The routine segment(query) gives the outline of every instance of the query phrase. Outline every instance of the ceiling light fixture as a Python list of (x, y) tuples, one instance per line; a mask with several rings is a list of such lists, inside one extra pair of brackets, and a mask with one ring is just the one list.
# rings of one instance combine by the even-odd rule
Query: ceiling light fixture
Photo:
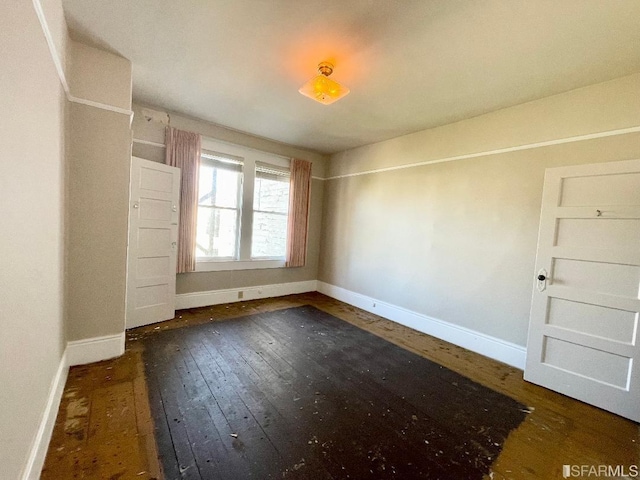
[(323, 62), (318, 65), (318, 75), (314, 77), (304, 84), (299, 90), (300, 93), (323, 104), (327, 105), (332, 103), (347, 95), (350, 91), (348, 87), (343, 86), (328, 77), (333, 73), (334, 66), (331, 63)]

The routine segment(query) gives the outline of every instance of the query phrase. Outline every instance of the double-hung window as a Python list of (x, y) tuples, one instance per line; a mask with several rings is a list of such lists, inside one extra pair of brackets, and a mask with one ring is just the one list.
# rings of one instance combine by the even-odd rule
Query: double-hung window
[(265, 164), (259, 163), (255, 165), (255, 178), (253, 194), (253, 221), (252, 244), (252, 258), (281, 258), (285, 256), (286, 252), (290, 173), (288, 169)]
[(287, 231), (289, 202), (290, 160), (271, 154), (235, 145), (203, 139), (203, 147), (199, 175), (197, 231), (196, 248), (196, 271), (272, 268), (284, 266), (287, 244)]
[(241, 219), (242, 185), (242, 170), (243, 164), (241, 160), (211, 153), (202, 152), (199, 179), (197, 228), (196, 247), (196, 257), (201, 257), (219, 260), (235, 260), (238, 256)]

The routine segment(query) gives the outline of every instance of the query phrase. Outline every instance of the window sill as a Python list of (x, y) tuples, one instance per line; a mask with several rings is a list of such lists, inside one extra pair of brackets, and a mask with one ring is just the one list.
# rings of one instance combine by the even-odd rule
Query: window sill
[(251, 270), (277, 268), (285, 268), (285, 259), (271, 259), (269, 260), (229, 261), (201, 260), (196, 260), (196, 272), (226, 271), (239, 270)]

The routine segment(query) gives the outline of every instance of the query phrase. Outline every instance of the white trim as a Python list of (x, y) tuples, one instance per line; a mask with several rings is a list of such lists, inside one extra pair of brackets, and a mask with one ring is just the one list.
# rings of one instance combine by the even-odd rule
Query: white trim
[[(219, 154), (223, 156), (228, 155), (235, 156), (245, 160), (250, 157), (254, 163), (260, 162), (265, 163), (269, 163), (284, 166), (290, 168), (291, 157), (231, 142), (218, 139), (201, 134), (202, 142), (202, 149)], [(282, 160), (287, 163), (279, 163), (278, 160)]]
[(126, 115), (129, 116), (133, 116), (134, 112), (130, 110), (90, 100), (76, 97), (68, 93), (67, 97), (70, 102), (89, 106), (97, 108), (104, 110)]
[[(237, 302), (262, 298), (268, 298), (316, 291), (317, 284), (316, 280), (257, 286), (246, 287), (180, 294), (176, 295), (176, 310)], [(242, 294), (242, 298), (238, 297)]]
[(30, 449), (28, 458), (20, 480), (35, 480), (39, 479), (45, 460), (60, 405), (70, 366), (95, 362), (119, 356), (124, 353), (125, 341), (125, 332), (119, 334), (77, 341), (68, 342), (50, 386), (47, 402), (37, 431)]
[(67, 342), (67, 356), (69, 366), (81, 365), (109, 359), (122, 355), (125, 350), (125, 331), (118, 334)]
[(377, 169), (328, 177), (324, 180), (331, 180), (372, 174), (418, 167), (433, 164), (442, 163), (473, 158), (519, 151), (569, 143), (594, 139), (640, 132), (640, 126), (634, 126), (628, 128), (613, 130), (546, 141), (492, 150), (437, 159)]
[(52, 380), (46, 405), (41, 418), (40, 424), (33, 441), (25, 467), (21, 476), (21, 480), (35, 480), (39, 479), (45, 460), (60, 404), (69, 371), (68, 362), (67, 350), (65, 350), (60, 361), (56, 374)]
[[(218, 139), (204, 135), (201, 135), (202, 139), (202, 149), (215, 150), (228, 148), (240, 150), (238, 155), (244, 157), (246, 153), (245, 151), (248, 150), (259, 156), (277, 157), (278, 158), (290, 162), (293, 157), (270, 152), (252, 147), (247, 146), (240, 144)], [(274, 160), (268, 157), (265, 161), (269, 163)], [(248, 133), (240, 132), (246, 135)], [(209, 146), (213, 146), (213, 148), (209, 148)]]
[[(143, 139), (133, 138), (132, 141), (139, 144), (144, 145), (152, 146), (160, 148), (166, 148), (165, 144), (157, 142), (145, 140)], [(310, 177), (314, 180), (320, 180), (324, 182), (325, 178), (314, 176)], [(274, 156), (278, 156), (282, 158), (286, 158), (291, 159), (277, 154), (273, 154)], [(229, 144), (234, 145), (236, 144), (233, 144), (229, 143)], [(251, 147), (247, 147), (245, 148), (249, 148)], [(256, 149), (251, 149), (254, 150)]]
[(70, 92), (63, 65), (62, 64), (61, 58), (58, 54), (52, 35), (47, 23), (43, 8), (39, 0), (33, 0), (32, 2), (49, 48), (51, 56), (53, 61), (61, 83), (68, 98)]
[(391, 304), (333, 285), (318, 281), (318, 291), (328, 296), (401, 324), (456, 345), (523, 370), (525, 365), (526, 353), (526, 348), (522, 346), (435, 318), (431, 317)]
[(88, 339), (84, 340), (68, 342), (50, 386), (47, 402), (37, 431), (31, 446), (26, 464), (20, 480), (35, 480), (39, 479), (45, 460), (67, 379), (70, 366), (85, 364), (104, 360), (122, 355), (125, 348), (125, 332), (119, 334)]
[(134, 138), (132, 139), (133, 143), (138, 143), (140, 144), (153, 146), (161, 148), (166, 148), (166, 146), (164, 143), (160, 143), (141, 139)]
[(196, 272), (219, 271), (246, 270), (253, 270), (264, 269), (281, 268), (285, 267), (286, 261), (281, 259), (237, 261), (223, 261), (209, 260), (202, 258), (200, 259), (196, 258)]
[(45, 16), (40, 0), (31, 0), (45, 37), (53, 61), (64, 91), (69, 102), (82, 104), (109, 111), (127, 115), (132, 118), (133, 114), (132, 110), (101, 103), (86, 99), (76, 97), (71, 94), (69, 84), (67, 80), (65, 71), (61, 56), (59, 55)]

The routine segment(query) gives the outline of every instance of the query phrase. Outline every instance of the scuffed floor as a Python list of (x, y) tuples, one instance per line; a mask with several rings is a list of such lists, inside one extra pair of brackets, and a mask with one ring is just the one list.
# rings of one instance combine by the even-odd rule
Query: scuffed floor
[(509, 433), (522, 422), (528, 411), (523, 404), (313, 307), (305, 306), (161, 332), (146, 338), (144, 357), (160, 456), (167, 479), (181, 479), (187, 470), (191, 479), (296, 479), (419, 480), (423, 478), (481, 480), (491, 467)]
[(509, 435), (500, 454), (492, 464), (485, 479), (562, 479), (562, 465), (640, 465), (640, 425), (524, 381), (521, 371), (316, 293), (297, 295), (180, 311), (175, 319), (128, 332), (126, 353), (118, 359), (72, 368), (68, 378), (42, 476), (43, 480), (63, 480), (79, 478), (106, 480), (162, 478), (157, 456), (142, 360), (142, 339), (162, 331), (263, 312), (305, 305), (312, 305), (332, 315), (369, 331), (530, 407), (531, 412), (520, 426)]
[(150, 418), (144, 376), (141, 369), (140, 352), (129, 347), (125, 355), (117, 359), (84, 366), (73, 367), (70, 371), (64, 392), (45, 465), (41, 478), (45, 480), (88, 479), (106, 479), (110, 480), (141, 479), (149, 480), (162, 478), (158, 464), (152, 425)]

